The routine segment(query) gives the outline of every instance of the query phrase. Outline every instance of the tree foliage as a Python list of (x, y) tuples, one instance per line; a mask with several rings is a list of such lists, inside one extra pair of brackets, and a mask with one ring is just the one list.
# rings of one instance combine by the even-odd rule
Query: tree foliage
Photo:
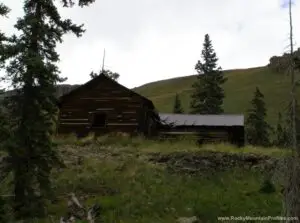
[[(285, 146), (290, 147), (292, 146), (292, 103), (291, 101), (288, 105), (288, 106), (285, 118), (284, 132), (286, 135), (287, 140), (285, 144)], [(296, 99), (295, 114), (295, 125), (297, 133), (296, 138), (297, 144), (297, 146), (300, 141), (300, 108), (297, 100)]]
[(2, 3), (0, 1), (0, 15), (2, 16), (6, 16), (9, 12), (10, 11), (8, 7)]
[(201, 55), (203, 62), (199, 60), (196, 65), (195, 68), (198, 74), (197, 80), (193, 85), (193, 92), (191, 96), (191, 102), (190, 106), (191, 110), (191, 113), (208, 114), (218, 114), (223, 113), (223, 100), (225, 96), (222, 86), (226, 81), (227, 79), (225, 78), (221, 68), (217, 65), (218, 59), (212, 45), (212, 41), (207, 33), (204, 40), (203, 49)]
[[(14, 210), (16, 214), (16, 218), (24, 218), (45, 215), (45, 200), (51, 196), (51, 188), (50, 175), (53, 168), (58, 165), (62, 164), (57, 152), (56, 147), (52, 140), (52, 136), (55, 132), (55, 126), (57, 114), (57, 101), (55, 95), (55, 85), (64, 80), (60, 75), (57, 65), (59, 61), (59, 55), (56, 51), (57, 43), (62, 42), (63, 34), (72, 33), (79, 37), (84, 33), (83, 25), (76, 25), (69, 19), (62, 19), (55, 5), (53, 0), (24, 0), (24, 18), (19, 18), (15, 27), (21, 35), (15, 35), (8, 39), (10, 43), (3, 48), (3, 59), (10, 58), (10, 62), (6, 69), (7, 73), (6, 78), (11, 81), (12, 85), (16, 90), (16, 94), (9, 99), (7, 108), (13, 116), (12, 120), (13, 126), (11, 126), (12, 135), (11, 139), (7, 145), (11, 170), (13, 173), (14, 197)], [(83, 6), (93, 2), (93, 0), (79, 0), (78, 5)], [(67, 7), (73, 6), (74, 2), (63, 0), (64, 5)]]
[[(283, 73), (287, 71), (288, 71), (290, 64), (290, 53), (285, 53), (281, 56), (272, 56), (269, 60), (269, 62), (268, 67), (274, 72), (279, 73)], [(299, 48), (293, 53), (293, 57), (295, 58), (299, 58), (300, 56), (300, 48)]]
[[(83, 7), (83, 6), (87, 6), (92, 3), (96, 1), (94, 0), (78, 0), (78, 6)], [(77, 3), (73, 0), (61, 0), (61, 3), (62, 1), (64, 7), (71, 7), (75, 5)]]
[(276, 128), (276, 136), (274, 144), (279, 147), (282, 148), (290, 146), (290, 131), (287, 125), (289, 123), (283, 122), (286, 120), (283, 120), (282, 115), (279, 111), (278, 118), (278, 120)]
[(247, 140), (250, 144), (258, 146), (266, 146), (270, 145), (269, 136), (271, 129), (270, 125), (266, 122), (266, 116), (267, 112), (264, 100), (264, 96), (260, 91), (258, 87), (256, 87), (256, 91), (255, 91), (253, 99), (251, 101), (251, 106), (252, 106), (248, 111), (248, 113), (246, 121), (246, 130)]
[[(5, 58), (4, 53), (4, 43), (7, 39), (8, 38), (4, 35), (5, 34), (1, 32), (1, 29), (0, 31), (0, 69), (3, 68)], [(9, 8), (2, 3), (0, 1), (0, 16), (6, 16), (9, 12), (10, 11)]]
[(176, 93), (174, 101), (173, 113), (175, 113), (179, 114), (184, 113), (181, 103), (180, 99), (178, 94)]
[[(2, 103), (0, 100), (0, 151), (5, 149), (4, 148), (4, 143), (9, 136), (8, 123), (8, 121), (2, 108)], [(7, 211), (6, 207), (7, 205), (5, 201), (0, 196), (0, 223), (4, 223), (7, 222)], [(3, 56), (4, 52), (4, 43), (7, 39), (5, 35), (0, 31), (0, 69), (2, 69), (4, 65), (5, 60)], [(9, 8), (2, 3), (0, 3), (0, 16), (6, 16), (9, 12)], [(1, 101), (2, 94), (5, 90), (0, 89), (0, 99)], [(1, 179), (1, 175), (3, 174), (0, 174), (0, 182), (2, 182)], [(3, 171), (0, 167), (0, 172)]]
[(90, 74), (90, 76), (92, 79), (100, 75), (101, 74), (103, 74), (108, 77), (116, 81), (119, 79), (120, 75), (118, 73), (110, 71), (111, 70), (104, 70), (100, 72), (99, 73), (98, 75), (97, 73), (92, 71)]
[[(3, 109), (3, 100), (4, 89), (0, 89), (0, 150), (3, 150), (4, 144), (9, 135), (8, 128), (8, 120)], [(5, 60), (4, 52), (7, 39), (7, 38), (4, 33), (1, 32), (1, 29), (0, 31), (0, 69), (3, 69)], [(9, 8), (2, 3), (0, 3), (0, 16), (6, 16), (9, 12), (10, 11)], [(1, 88), (1, 84), (0, 86)], [(1, 172), (1, 168), (0, 170)]]

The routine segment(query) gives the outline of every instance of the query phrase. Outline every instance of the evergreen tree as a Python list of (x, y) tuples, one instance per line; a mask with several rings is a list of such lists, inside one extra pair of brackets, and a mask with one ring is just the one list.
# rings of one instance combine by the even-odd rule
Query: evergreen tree
[(110, 71), (111, 70), (105, 70), (101, 71), (98, 75), (97, 73), (92, 71), (90, 74), (90, 76), (92, 79), (100, 75), (101, 74), (103, 74), (108, 77), (116, 81), (119, 79), (120, 75), (118, 73)]
[[(285, 121), (286, 126), (285, 129), (287, 141), (286, 142), (286, 146), (291, 147), (292, 145), (292, 103), (291, 101), (288, 105), (288, 111), (286, 117), (286, 123)], [(298, 102), (296, 99), (295, 107), (296, 107), (295, 111), (295, 115), (296, 123), (295, 121), (297, 134), (296, 136), (297, 146), (300, 140), (300, 108), (298, 104)]]
[(181, 105), (181, 102), (179, 98), (179, 96), (176, 92), (174, 103), (173, 113), (177, 113), (178, 114), (184, 113), (183, 109)]
[[(21, 35), (10, 37), (11, 44), (5, 48), (6, 57), (11, 57), (10, 63), (7, 67), (7, 78), (11, 81), (12, 85), (16, 90), (16, 94), (10, 99), (8, 108), (13, 116), (15, 125), (11, 128), (13, 137), (7, 147), (11, 162), (13, 176), (14, 194), (14, 203), (13, 207), (17, 218), (18, 219), (40, 216), (45, 214), (45, 201), (52, 195), (50, 176), (52, 169), (57, 165), (62, 164), (57, 152), (56, 147), (52, 140), (58, 110), (57, 110), (55, 94), (55, 85), (63, 80), (59, 75), (59, 71), (57, 65), (59, 61), (59, 56), (56, 50), (57, 43), (62, 41), (63, 34), (72, 33), (80, 37), (84, 31), (81, 25), (74, 25), (70, 19), (62, 19), (53, 0), (24, 0), (24, 17), (19, 19), (15, 27)], [(61, 0), (66, 8), (74, 5), (73, 0)], [(78, 4), (84, 7), (95, 0), (79, 0)]]
[[(3, 103), (0, 103), (0, 151), (4, 149), (3, 146), (3, 141), (5, 140), (9, 137), (7, 127), (7, 119), (6, 119), (2, 110), (1, 105)], [(4, 65), (5, 58), (4, 53), (4, 43), (7, 39), (5, 35), (3, 35), (5, 34), (0, 32), (0, 69), (2, 69)], [(8, 222), (7, 217), (6, 203), (0, 196), (0, 223), (4, 223)], [(4, 4), (0, 3), (0, 16), (5, 16), (8, 14), (9, 10)], [(0, 101), (1, 99), (1, 95), (4, 91), (0, 88)], [(1, 176), (2, 174), (0, 173), (0, 183), (1, 181)], [(4, 171), (1, 167), (0, 172)]]
[[(4, 62), (6, 57), (4, 51), (4, 43), (7, 39), (8, 38), (4, 35), (5, 34), (1, 32), (1, 29), (0, 31), (0, 69), (2, 69), (4, 65)], [(6, 16), (9, 12), (10, 11), (9, 8), (2, 3), (0, 3), (0, 16)]]
[(278, 121), (276, 129), (276, 137), (275, 142), (274, 144), (279, 147), (285, 147), (289, 146), (290, 142), (289, 144), (290, 137), (289, 139), (289, 131), (285, 125), (284, 124), (282, 119), (282, 115), (279, 111), (278, 117)]
[(259, 146), (268, 146), (270, 143), (269, 139), (269, 135), (271, 128), (265, 119), (266, 119), (266, 112), (267, 112), (264, 100), (264, 96), (260, 91), (258, 87), (256, 87), (256, 90), (254, 94), (254, 97), (251, 102), (252, 108), (248, 110), (248, 115), (246, 121), (246, 132), (248, 143)]
[[(3, 110), (3, 99), (4, 89), (0, 89), (0, 150), (3, 150), (4, 148), (4, 143), (9, 136), (8, 129), (8, 120)], [(0, 31), (0, 70), (4, 68), (4, 63), (7, 57), (6, 58), (5, 51), (5, 47), (7, 43), (8, 38)], [(10, 11), (9, 8), (2, 3), (0, 3), (0, 16), (1, 16), (5, 17), (9, 12)], [(0, 173), (2, 170), (3, 169), (0, 169)], [(1, 81), (0, 83), (0, 88), (1, 86)], [(1, 183), (1, 179), (0, 181)]]
[(221, 67), (217, 66), (218, 59), (212, 45), (212, 43), (208, 34), (206, 34), (205, 37), (201, 56), (204, 62), (198, 61), (195, 67), (198, 74), (197, 80), (193, 85), (193, 92), (191, 96), (191, 102), (190, 106), (191, 110), (191, 113), (206, 114), (218, 114), (223, 113), (223, 100), (225, 96), (222, 86), (227, 80), (224, 76)]

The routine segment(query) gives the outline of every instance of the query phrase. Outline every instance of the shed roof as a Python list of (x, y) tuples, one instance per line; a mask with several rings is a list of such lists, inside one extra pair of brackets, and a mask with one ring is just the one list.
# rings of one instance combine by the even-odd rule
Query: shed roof
[(160, 119), (164, 121), (167, 124), (172, 124), (176, 126), (186, 125), (203, 126), (244, 126), (244, 115), (236, 114), (231, 114), (209, 115), (205, 115), (183, 114), (179, 114), (163, 113), (159, 113), (159, 115)]

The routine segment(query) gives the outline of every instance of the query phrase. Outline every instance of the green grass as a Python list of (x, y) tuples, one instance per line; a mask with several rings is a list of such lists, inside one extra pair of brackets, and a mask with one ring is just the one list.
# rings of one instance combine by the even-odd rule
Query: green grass
[(97, 138), (96, 141), (97, 145), (95, 149), (95, 143), (93, 135), (90, 135), (84, 138), (77, 140), (75, 136), (71, 135), (63, 138), (55, 138), (56, 142), (60, 145), (83, 146), (88, 146), (89, 150), (87, 151), (97, 152), (97, 149), (101, 148), (100, 153), (102, 152), (103, 147), (98, 147), (101, 146), (113, 145), (113, 148), (108, 150), (112, 153), (116, 153), (116, 154), (124, 152), (127, 153), (145, 154), (154, 153), (160, 153), (164, 154), (176, 152), (184, 152), (188, 153), (199, 152), (220, 152), (227, 153), (250, 154), (264, 155), (269, 156), (276, 157), (280, 157), (291, 154), (289, 150), (273, 147), (266, 148), (260, 147), (255, 147), (249, 145), (242, 148), (239, 148), (229, 144), (212, 144), (202, 145), (200, 148), (195, 141), (188, 138), (181, 137), (177, 140), (168, 140), (162, 141), (148, 140), (142, 137), (126, 137), (111, 135), (107, 135)]
[[(267, 67), (258, 67), (249, 69), (231, 70), (225, 71), (225, 74), (228, 79), (224, 86), (226, 97), (224, 101), (224, 105), (225, 113), (245, 113), (249, 107), (250, 101), (252, 99), (253, 93), (256, 87), (259, 87), (262, 92), (265, 96), (265, 100), (268, 111), (268, 121), (273, 125), (277, 124), (278, 112), (282, 112), (287, 105), (290, 90), (290, 76), (283, 74), (271, 72)], [(192, 91), (191, 85), (196, 81), (196, 76), (188, 76), (177, 78), (150, 83), (134, 89), (134, 90), (142, 95), (147, 97), (152, 100), (159, 112), (172, 112), (175, 93), (178, 93), (182, 102), (185, 112), (189, 112), (190, 95)], [(300, 99), (300, 94), (298, 94), (298, 98)]]
[[(241, 153), (246, 154), (251, 153), (276, 157), (285, 156), (289, 152), (276, 148), (256, 148), (252, 147), (236, 148), (226, 144), (198, 146), (193, 142), (188, 140), (159, 142), (137, 138), (109, 136), (103, 136), (94, 141), (91, 136), (77, 141), (73, 136), (69, 137), (56, 139), (67, 166), (65, 170), (54, 173), (52, 178), (56, 195), (59, 199), (48, 207), (49, 219), (37, 220), (31, 222), (52, 223), (54, 218), (57, 223), (59, 216), (66, 214), (66, 194), (74, 191), (79, 198), (83, 195), (88, 196), (83, 203), (90, 205), (99, 202), (103, 208), (101, 218), (103, 222), (144, 223), (174, 223), (178, 217), (198, 216), (202, 222), (217, 222), (217, 216), (278, 216), (281, 212), (281, 196), (278, 185), (276, 193), (266, 194), (258, 192), (265, 178), (264, 174), (256, 169), (247, 170), (239, 168), (202, 175), (191, 175), (170, 172), (163, 165), (147, 161), (151, 154), (155, 153), (170, 154), (175, 152), (198, 153), (208, 153), (218, 151), (222, 153)], [(83, 157), (83, 163), (79, 165), (75, 164), (78, 157)], [(0, 192), (3, 193), (8, 188), (0, 184)]]

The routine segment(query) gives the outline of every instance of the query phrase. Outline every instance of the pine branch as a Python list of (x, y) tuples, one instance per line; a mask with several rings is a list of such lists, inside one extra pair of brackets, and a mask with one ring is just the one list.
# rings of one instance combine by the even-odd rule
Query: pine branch
[(5, 16), (10, 12), (10, 9), (2, 3), (0, 3), (0, 15)]
[[(82, 7), (87, 6), (95, 2), (97, 0), (78, 0), (78, 6)], [(61, 0), (61, 3), (62, 1), (64, 7), (73, 7), (75, 4), (74, 0)]]

